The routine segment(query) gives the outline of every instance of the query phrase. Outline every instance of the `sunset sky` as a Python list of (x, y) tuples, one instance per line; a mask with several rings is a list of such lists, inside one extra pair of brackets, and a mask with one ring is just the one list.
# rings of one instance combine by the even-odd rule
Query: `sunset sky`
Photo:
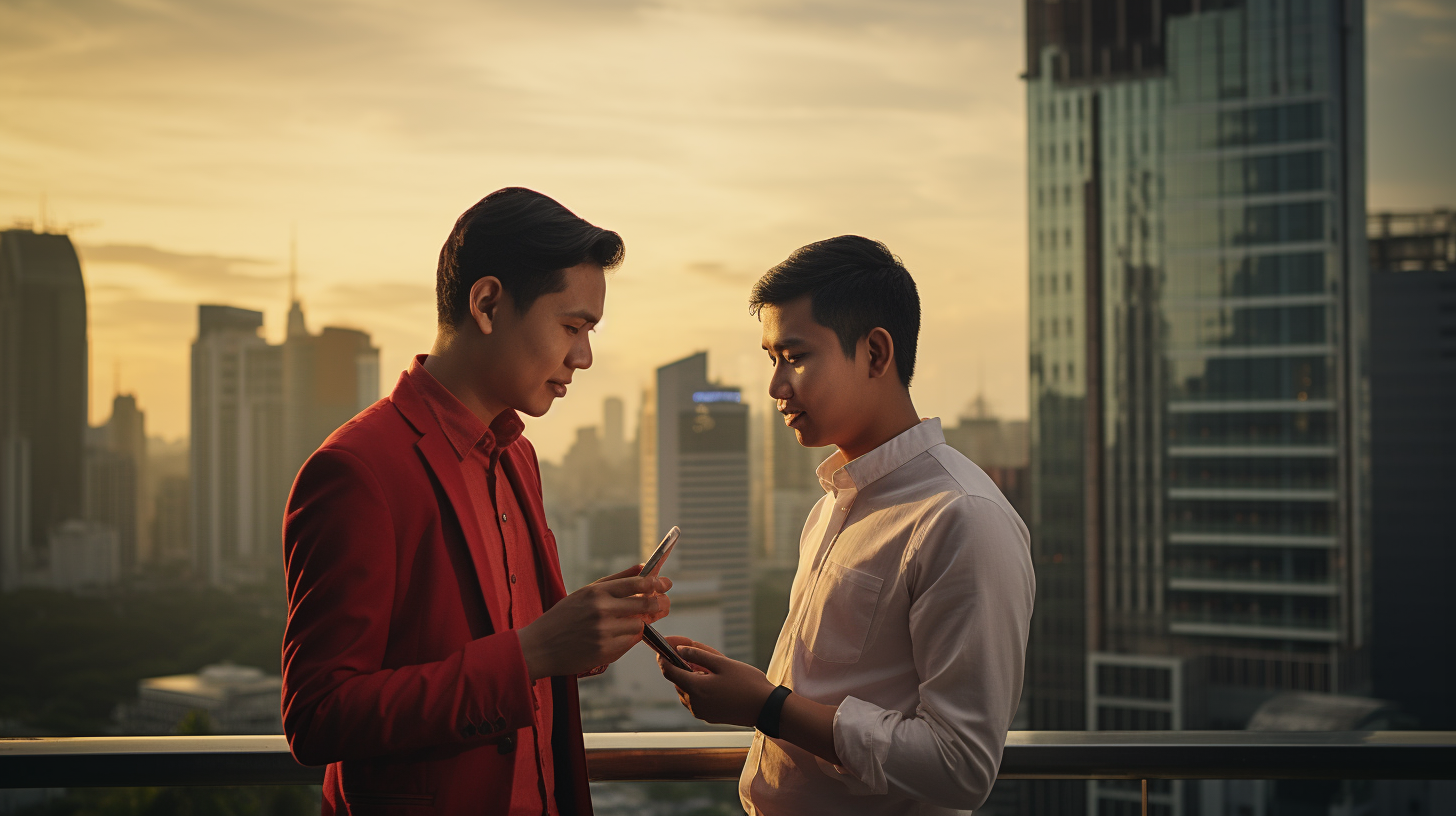
[[(1006, 416), (1026, 415), (1026, 235), (1022, 3), (1005, 0), (837, 0), (833, 2), (560, 0), (526, 3), (95, 0), (0, 0), (0, 222), (35, 218), (43, 194), (53, 223), (69, 227), (82, 255), (90, 307), (92, 422), (106, 420), (119, 363), (121, 390), (137, 394), (152, 433), (175, 439), (188, 431), (187, 361), (200, 301), (264, 309), (269, 339), (282, 339), (290, 227), (298, 228), (302, 297), (311, 328), (338, 324), (368, 330), (382, 350), (385, 393), (412, 354), (427, 350), (434, 330), (433, 277), (437, 252), (456, 215), (487, 192), (506, 185), (532, 186), (626, 238), (629, 260), (610, 280), (607, 317), (595, 338), (596, 366), (578, 375), (570, 396), (529, 428), (544, 457), (559, 457), (577, 426), (597, 422), (603, 396), (621, 395), (632, 411), (653, 367), (706, 348), (714, 375), (761, 394), (769, 371), (744, 301), (751, 281), (797, 246), (834, 234), (859, 233), (885, 241), (918, 279), (925, 315), (914, 395), (922, 414), (956, 417), (982, 384), (993, 407)], [(1371, 0), (1368, 9), (1371, 208), (1456, 206), (1456, 104), (1456, 0)]]

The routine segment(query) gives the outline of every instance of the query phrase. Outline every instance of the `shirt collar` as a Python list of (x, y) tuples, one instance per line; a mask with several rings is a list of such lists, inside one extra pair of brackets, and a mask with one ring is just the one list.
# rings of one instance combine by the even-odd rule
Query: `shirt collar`
[(516, 412), (508, 408), (504, 410), (487, 426), (423, 367), (428, 355), (421, 354), (415, 356), (406, 375), (414, 388), (429, 409), (460, 460), (464, 460), (473, 448), (480, 447), (487, 454), (506, 448), (522, 435), (525, 425)]
[(815, 470), (821, 485), (826, 492), (835, 494), (844, 489), (860, 490), (892, 472), (931, 448), (945, 442), (940, 418), (928, 418), (852, 461), (848, 461), (843, 451), (837, 450)]

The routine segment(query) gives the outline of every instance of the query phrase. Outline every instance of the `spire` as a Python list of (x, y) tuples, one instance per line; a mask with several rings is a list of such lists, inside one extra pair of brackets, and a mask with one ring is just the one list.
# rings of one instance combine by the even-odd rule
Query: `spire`
[(298, 295), (297, 287), (298, 277), (297, 252), (297, 237), (296, 224), (291, 227), (290, 242), (289, 297), (290, 305), (287, 322), (287, 338), (309, 336)]
[(298, 302), (297, 291), (297, 234), (296, 225), (292, 225), (290, 233), (290, 258), (289, 281), (289, 298), (290, 304), (294, 304)]

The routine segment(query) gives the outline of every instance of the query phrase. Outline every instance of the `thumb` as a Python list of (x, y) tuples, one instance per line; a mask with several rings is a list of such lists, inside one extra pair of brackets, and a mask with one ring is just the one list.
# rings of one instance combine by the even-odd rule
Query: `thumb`
[(688, 662), (704, 668), (713, 673), (720, 673), (730, 659), (707, 650), (690, 646), (680, 646), (677, 651)]

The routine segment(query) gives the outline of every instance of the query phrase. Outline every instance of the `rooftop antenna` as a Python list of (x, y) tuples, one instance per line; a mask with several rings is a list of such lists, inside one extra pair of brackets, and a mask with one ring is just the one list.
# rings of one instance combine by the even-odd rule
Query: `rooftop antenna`
[(39, 202), (39, 212), (37, 233), (45, 233), (49, 232), (48, 225), (47, 204), (46, 193), (41, 192)]
[(292, 224), (290, 232), (290, 261), (289, 284), (289, 293), (290, 303), (295, 303), (298, 301), (297, 292), (297, 235), (296, 224)]

